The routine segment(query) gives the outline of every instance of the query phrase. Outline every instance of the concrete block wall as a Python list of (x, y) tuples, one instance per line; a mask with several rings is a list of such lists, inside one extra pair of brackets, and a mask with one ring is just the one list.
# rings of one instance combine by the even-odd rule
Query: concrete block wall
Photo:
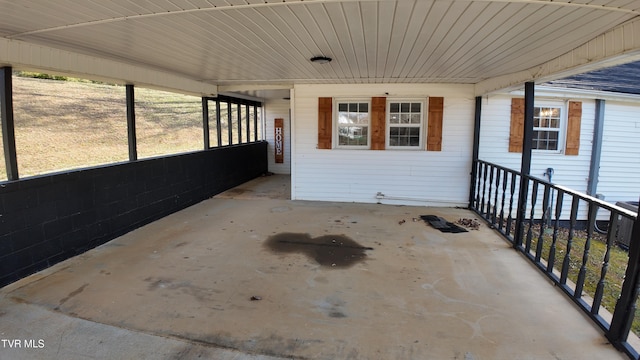
[(267, 171), (267, 142), (259, 142), (212, 149), (204, 151), (136, 161), (29, 178), (0, 184), (0, 287), (91, 249), (139, 227), (206, 199), (218, 193), (252, 179)]

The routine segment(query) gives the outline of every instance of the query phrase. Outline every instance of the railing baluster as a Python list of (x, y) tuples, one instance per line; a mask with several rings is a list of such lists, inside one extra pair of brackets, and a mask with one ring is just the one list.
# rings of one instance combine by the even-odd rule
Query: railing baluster
[(483, 175), (482, 170), (483, 169), (482, 162), (478, 161), (476, 165), (477, 167), (477, 178), (476, 185), (475, 200), (475, 204), (474, 208), (477, 210), (481, 209), (480, 208), (480, 195), (481, 183)]
[(561, 273), (560, 284), (565, 285), (567, 280), (570, 263), (570, 256), (572, 248), (575, 227), (576, 225), (577, 214), (579, 202), (577, 195), (572, 195), (572, 201), (570, 219), (570, 223), (567, 240), (566, 252), (564, 257), (562, 270)]
[(514, 201), (517, 177), (515, 173), (512, 173), (510, 187), (509, 211), (508, 214), (506, 228), (506, 235), (509, 236), (511, 232), (511, 230), (513, 223), (513, 216), (512, 216)]
[(496, 168), (495, 185), (495, 190), (492, 215), (492, 224), (496, 224), (497, 215), (498, 197), (500, 185), (501, 174), (501, 170), (500, 168)]
[(549, 208), (550, 184), (543, 184), (544, 186), (543, 200), (542, 209), (542, 216), (540, 221), (539, 232), (538, 240), (536, 248), (535, 262), (540, 262), (541, 257), (544, 243), (544, 238), (547, 222), (547, 217), (550, 209)]
[(529, 255), (531, 248), (532, 239), (534, 223), (535, 210), (535, 206), (537, 201), (537, 197), (538, 187), (539, 184), (537, 180), (533, 180), (533, 183), (531, 199), (531, 208), (530, 212), (529, 225), (527, 230), (525, 248), (525, 254)]
[(500, 218), (499, 229), (502, 233), (504, 231), (505, 221), (504, 214), (505, 200), (507, 185), (508, 175), (508, 171), (505, 169), (503, 172), (502, 190), (502, 194), (500, 212), (499, 216)]
[(587, 237), (585, 241), (583, 254), (581, 267), (580, 268), (576, 285), (576, 291), (574, 295), (577, 299), (581, 298), (586, 274), (586, 265), (589, 258), (590, 245), (593, 232), (593, 228), (595, 223), (595, 213), (597, 208), (597, 204), (591, 202), (589, 203), (588, 218), (588, 222)]
[[(607, 246), (603, 260), (601, 271), (600, 278), (597, 284), (591, 311), (592, 314), (598, 314), (604, 292), (605, 279), (608, 271), (610, 258), (610, 254), (611, 250), (615, 237), (615, 232), (608, 230), (607, 233)], [(617, 218), (617, 214), (611, 210), (609, 223), (612, 225), (614, 218)]]
[(486, 186), (487, 176), (488, 166), (489, 166), (486, 162), (484, 165), (484, 173), (482, 179), (483, 183), (482, 196), (480, 212), (484, 217), (485, 211), (485, 200)]
[(560, 219), (561, 214), (562, 210), (563, 200), (564, 191), (559, 190), (556, 202), (555, 216), (554, 227), (553, 231), (552, 242), (550, 246), (548, 262), (547, 267), (547, 272), (552, 273), (553, 271), (555, 260), (557, 241)]
[(489, 189), (487, 199), (487, 205), (486, 212), (484, 218), (490, 221), (491, 221), (492, 203), (492, 193), (494, 178), (495, 167), (491, 166), (490, 170), (489, 179)]

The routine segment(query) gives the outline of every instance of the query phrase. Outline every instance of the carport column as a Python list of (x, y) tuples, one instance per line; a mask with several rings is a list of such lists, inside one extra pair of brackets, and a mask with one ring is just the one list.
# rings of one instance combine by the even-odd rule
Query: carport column
[(475, 108), (474, 131), (474, 135), (473, 144), (471, 178), (468, 207), (472, 209), (475, 196), (475, 187), (477, 179), (477, 162), (479, 159), (480, 126), (481, 117), (482, 101), (482, 97), (481, 96), (476, 97)]
[(19, 176), (18, 171), (16, 151), (13, 107), (12, 92), (12, 67), (3, 67), (0, 72), (0, 121), (2, 125), (2, 135), (4, 147), (4, 153), (7, 176), (7, 180), (18, 180)]
[(126, 84), (126, 95), (127, 117), (128, 140), (129, 154), (129, 160), (133, 161), (137, 160), (137, 144), (136, 137), (135, 114), (134, 85), (130, 84)]
[(591, 196), (596, 196), (602, 147), (605, 100), (601, 99), (596, 99), (596, 108), (592, 148), (590, 167), (587, 188), (587, 194)]
[(524, 228), (524, 220), (526, 215), (528, 192), (529, 178), (531, 162), (533, 135), (533, 121), (534, 99), (534, 82), (527, 82), (525, 85), (525, 96), (523, 145), (520, 175), (521, 173), (518, 203), (518, 208), (516, 225), (514, 243), (514, 248), (520, 248), (523, 242)]
[(203, 124), (203, 131), (204, 149), (206, 150), (210, 149), (210, 145), (209, 124), (209, 117), (208, 98), (204, 97), (202, 97), (202, 102)]

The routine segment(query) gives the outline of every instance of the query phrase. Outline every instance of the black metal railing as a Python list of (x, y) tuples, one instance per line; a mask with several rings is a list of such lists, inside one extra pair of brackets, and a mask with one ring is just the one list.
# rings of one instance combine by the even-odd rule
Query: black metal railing
[(640, 316), (636, 317), (636, 303), (640, 286), (640, 223), (636, 213), (604, 201), (546, 181), (485, 161), (479, 160), (474, 162), (474, 172), (470, 208), (481, 216), (539, 268), (603, 329), (610, 342), (636, 360), (640, 349), (634, 349), (627, 340), (630, 332), (640, 333)]

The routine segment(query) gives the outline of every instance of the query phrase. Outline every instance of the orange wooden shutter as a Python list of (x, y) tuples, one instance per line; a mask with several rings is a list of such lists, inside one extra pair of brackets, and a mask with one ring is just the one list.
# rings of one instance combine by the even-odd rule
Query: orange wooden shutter
[(565, 155), (579, 155), (580, 133), (582, 110), (581, 102), (574, 101), (570, 101), (568, 105), (568, 118), (567, 129), (566, 144)]
[(317, 149), (332, 149), (332, 98), (328, 97), (322, 97), (318, 99), (318, 142)]
[(523, 145), (524, 127), (524, 114), (525, 98), (512, 98), (511, 111), (510, 138), (509, 136), (509, 152), (522, 152)]
[(442, 145), (443, 119), (443, 109), (444, 97), (429, 97), (428, 114), (428, 123), (427, 146), (427, 151), (441, 151)]
[(371, 100), (371, 150), (385, 150), (386, 118), (386, 97), (373, 97)]

